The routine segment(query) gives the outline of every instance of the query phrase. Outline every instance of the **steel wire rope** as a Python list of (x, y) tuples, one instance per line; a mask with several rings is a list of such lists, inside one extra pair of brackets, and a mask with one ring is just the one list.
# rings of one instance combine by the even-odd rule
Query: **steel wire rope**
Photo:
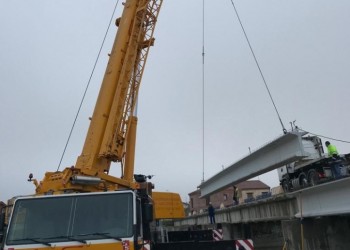
[(58, 171), (59, 170), (66, 151), (68, 145), (75, 126), (76, 124), (77, 119), (80, 113), (82, 105), (86, 96), (87, 91), (90, 85), (92, 77), (95, 71), (97, 64), (98, 61), (100, 57), (102, 49), (109, 31), (114, 16), (119, 2), (119, 0), (117, 0), (117, 1), (114, 7), (110, 20), (103, 39), (97, 56), (92, 70), (89, 78), (84, 92), (80, 103), (73, 123), (67, 140), (61, 157), (56, 171)]
[(325, 136), (318, 134), (307, 131), (300, 128), (298, 128), (298, 130), (308, 133), (312, 135), (313, 135), (324, 138), (340, 142), (346, 143), (350, 143), (350, 141), (342, 140), (330, 137)]
[(202, 182), (204, 182), (205, 174), (205, 0), (203, 0), (202, 3), (202, 141)]
[(256, 56), (250, 42), (244, 27), (237, 10), (233, 0), (231, 0), (232, 5), (235, 11), (236, 15), (241, 27), (252, 54), (259, 71), (266, 88), (269, 95), (271, 101), (273, 105), (276, 112), (284, 133), (287, 133), (287, 131), (285, 128), (278, 110), (271, 93), (264, 76), (261, 68), (259, 64)]

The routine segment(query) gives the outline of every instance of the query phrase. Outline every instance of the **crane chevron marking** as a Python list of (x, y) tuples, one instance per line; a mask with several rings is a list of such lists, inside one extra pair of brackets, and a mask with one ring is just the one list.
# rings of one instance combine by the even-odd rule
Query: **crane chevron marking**
[(246, 239), (248, 240), (236, 240), (236, 250), (242, 250), (240, 249), (249, 250), (254, 250), (253, 241), (250, 239)]
[(123, 250), (130, 250), (130, 244), (129, 240), (126, 240), (122, 242)]

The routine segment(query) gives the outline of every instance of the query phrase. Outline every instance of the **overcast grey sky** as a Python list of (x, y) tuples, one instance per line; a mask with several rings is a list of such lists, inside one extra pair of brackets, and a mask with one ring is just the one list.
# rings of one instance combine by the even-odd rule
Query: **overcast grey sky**
[[(106, 29), (116, 0), (0, 0), (0, 144), (1, 152), (0, 175), (0, 201), (16, 195), (34, 193), (34, 186), (26, 181), (30, 172), (40, 181), (46, 172), (56, 170), (72, 124)], [(349, 140), (350, 74), (349, 66), (350, 50), (350, 2), (346, 0), (327, 1), (323, 0), (294, 1), (266, 0), (236, 0), (235, 3), (285, 125), (289, 129), (289, 122), (295, 120), (303, 129), (330, 137)], [(202, 178), (202, 8), (202, 0), (164, 0), (155, 33), (156, 42), (150, 53), (140, 91), (138, 113), (139, 118), (135, 173), (155, 174), (153, 180), (157, 190), (179, 192), (184, 201), (188, 201), (187, 194), (195, 190)], [(205, 180), (249, 153), (248, 148), (254, 150), (282, 134), (282, 130), (236, 17), (230, 0), (205, 0), (205, 131), (204, 170)], [(113, 25), (108, 37), (61, 168), (73, 165), (80, 154), (103, 74), (116, 29)], [(272, 187), (279, 184), (276, 171), (259, 177), (264, 182)], [(342, 154), (350, 152), (350, 144), (334, 142)], [(119, 14), (122, 6), (120, 1), (118, 8)]]

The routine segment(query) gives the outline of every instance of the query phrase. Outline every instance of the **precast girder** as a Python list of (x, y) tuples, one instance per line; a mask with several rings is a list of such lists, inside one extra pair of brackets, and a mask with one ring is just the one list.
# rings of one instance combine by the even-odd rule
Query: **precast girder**
[(290, 194), (291, 196), (295, 196), (297, 199), (299, 211), (295, 216), (300, 218), (301, 217), (313, 217), (326, 216), (339, 215), (350, 214), (350, 178), (345, 177), (338, 180), (333, 181), (322, 184), (291, 193)]
[(204, 197), (223, 189), (254, 177), (303, 158), (309, 156), (307, 152), (304, 150), (301, 137), (306, 134), (296, 130), (287, 133), (279, 137), (273, 141), (253, 152), (225, 169), (199, 185), (201, 192), (201, 196)]

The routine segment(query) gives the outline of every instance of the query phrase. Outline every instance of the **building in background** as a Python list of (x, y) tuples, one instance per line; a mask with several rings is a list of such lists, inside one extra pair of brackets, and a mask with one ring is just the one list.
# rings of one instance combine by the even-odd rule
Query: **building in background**
[[(206, 211), (210, 201), (216, 209), (222, 208), (229, 207), (233, 206), (233, 186), (226, 189), (217, 192), (213, 194), (206, 198), (201, 198), (201, 193), (200, 189), (189, 193), (190, 203), (190, 214), (192, 215), (200, 213)], [(252, 180), (248, 181), (245, 181), (236, 185), (238, 192), (239, 204), (246, 203), (258, 199), (267, 197), (271, 195), (270, 187), (264, 183), (259, 180)]]

